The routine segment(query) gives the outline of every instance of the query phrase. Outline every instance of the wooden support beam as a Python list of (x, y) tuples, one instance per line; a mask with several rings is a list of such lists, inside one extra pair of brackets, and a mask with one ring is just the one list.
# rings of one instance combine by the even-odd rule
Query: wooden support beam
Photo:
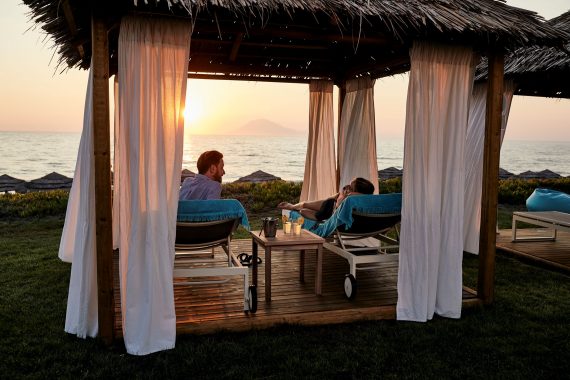
[(500, 140), (502, 119), (503, 97), (504, 57), (504, 52), (495, 50), (489, 53), (489, 67), (486, 114), (482, 193), (479, 253), (478, 290), (478, 296), (485, 305), (493, 302), (494, 296), (495, 262), (496, 244), (497, 207), (498, 199), (498, 180), (500, 153)]
[(233, 42), (229, 58), (230, 62), (235, 62), (241, 44), (244, 36), (244, 32), (239, 32), (241, 33), (237, 33), (235, 40)]
[(310, 77), (330, 79), (332, 76), (332, 72), (327, 74), (324, 69), (317, 68), (316, 65), (311, 65), (307, 68), (302, 67), (302, 65), (295, 65), (296, 67), (284, 65), (267, 66), (262, 68), (253, 64), (244, 63), (240, 64), (230, 64), (223, 62), (217, 62), (204, 59), (204, 57), (197, 57), (190, 60), (188, 70), (190, 72), (217, 74), (215, 73), (250, 75), (257, 75), (291, 77)]
[[(237, 33), (242, 36), (238, 46), (246, 46), (256, 48), (261, 48), (284, 49), (289, 51), (294, 50), (304, 50), (315, 51), (322, 50), (327, 51), (331, 49), (327, 46), (311, 44), (286, 44), (274, 43), (266, 41), (260, 41), (256, 42), (248, 40), (243, 41), (243, 33)], [(191, 44), (199, 45), (212, 45), (215, 49), (215, 47), (232, 45), (232, 50), (238, 41), (237, 39), (233, 41), (227, 40), (223, 41), (196, 37), (198, 38), (192, 38)], [(192, 55), (192, 48), (191, 53)]]
[[(359, 63), (354, 60), (348, 64), (344, 64), (349, 68), (344, 71), (345, 78), (348, 79), (353, 78), (359, 75), (370, 73), (371, 76), (376, 73), (384, 73), (388, 76), (395, 74), (397, 70), (404, 72), (410, 70), (410, 60), (408, 56), (396, 56), (396, 57), (388, 59), (384, 57), (380, 57), (375, 61), (370, 60), (367, 62)], [(393, 66), (395, 70), (390, 70)]]
[(337, 154), (337, 159), (336, 180), (337, 190), (340, 191), (340, 162), (339, 158), (340, 156), (339, 152), (340, 140), (339, 138), (340, 134), (340, 129), (342, 110), (346, 95), (346, 81), (342, 81), (342, 82), (338, 84), (339, 91), (338, 100), (338, 109), (337, 132), (337, 148), (336, 146)]
[[(64, 0), (62, 5), (64, 16), (68, 25), (72, 39), (75, 39), (77, 36), (77, 28), (73, 14), (73, 13), (69, 4), (69, 0)], [(85, 53), (83, 47), (83, 43), (77, 43), (76, 47), (81, 58), (83, 58)]]
[(248, 81), (257, 82), (269, 82), (292, 83), (309, 83), (313, 79), (318, 79), (320, 78), (297, 77), (285, 77), (265, 76), (245, 75), (217, 74), (195, 73), (188, 73), (188, 78), (195, 79), (222, 80)]
[[(193, 61), (210, 62), (220, 61), (229, 64), (245, 64), (254, 63), (258, 66), (264, 67), (265, 63), (269, 61), (275, 62), (276, 65), (279, 62), (286, 62), (292, 64), (304, 64), (309, 61), (320, 63), (330, 66), (335, 64), (335, 57), (313, 54), (315, 55), (288, 55), (284, 52), (276, 52), (265, 55), (261, 55), (249, 52), (245, 52), (244, 48), (239, 56), (239, 63), (236, 63), (236, 60), (232, 61), (227, 52), (222, 51), (204, 52), (191, 54), (190, 56)], [(245, 46), (243, 42), (241, 46)]]
[(114, 295), (113, 272), (112, 223), (110, 155), (109, 96), (108, 90), (109, 82), (109, 56), (107, 26), (102, 12), (94, 4), (92, 18), (92, 61), (93, 83), (93, 111), (95, 178), (96, 245), (97, 261), (98, 312), (99, 337), (108, 345), (114, 341)]

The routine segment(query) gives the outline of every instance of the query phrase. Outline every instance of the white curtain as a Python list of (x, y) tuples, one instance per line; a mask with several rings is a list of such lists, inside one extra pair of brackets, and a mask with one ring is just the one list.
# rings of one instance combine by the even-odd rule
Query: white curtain
[(462, 293), (463, 217), (464, 195), (464, 150), (474, 67), (473, 53), (470, 48), (445, 46), (423, 43), (415, 43), (410, 52), (411, 66), (408, 91), (404, 154), (403, 185), (403, 198), (398, 286), (397, 320), (428, 321), (436, 313), (444, 317), (459, 318), (461, 313)]
[[(478, 254), (479, 248), (482, 185), (484, 142), (485, 130), (485, 122), (487, 91), (487, 83), (479, 83), (474, 86), (472, 98), (470, 104), (469, 118), (466, 141), (466, 156), (465, 160), (466, 170), (465, 193), (464, 238), (464, 250), (471, 253)], [(506, 129), (510, 108), (515, 87), (513, 81), (505, 81), (503, 95), (502, 123), (501, 128), (501, 145), (503, 140)]]
[(340, 179), (339, 184), (340, 188), (348, 184), (355, 177), (362, 177), (368, 179), (374, 184), (376, 194), (378, 190), (378, 174), (376, 144), (374, 102), (374, 80), (367, 77), (346, 81), (346, 94), (342, 107), (338, 138), (338, 150)]
[(66, 314), (65, 331), (83, 338), (88, 336), (95, 337), (98, 332), (97, 264), (96, 258), (95, 231), (96, 222), (95, 215), (95, 197), (92, 108), (92, 71), (90, 70), (85, 100), (83, 128), (77, 158), (72, 187), (70, 192), (64, 227), (61, 238), (58, 255), (61, 260), (72, 263)]
[(333, 102), (333, 81), (311, 81), (309, 86), (310, 90), (309, 121), (309, 132), (303, 184), (300, 197), (300, 201), (325, 199), (336, 193), (336, 167), (334, 145), (334, 125)]
[[(118, 73), (114, 77), (113, 95), (114, 93), (114, 128), (113, 161), (113, 199), (119, 199), (119, 193), (120, 163), (120, 146), (118, 145), (120, 129), (119, 122), (120, 118), (119, 111), (119, 86)], [(113, 220), (112, 224), (113, 228), (113, 249), (118, 249), (120, 244), (120, 203), (117, 201), (112, 203), (112, 216)]]
[(120, 236), (119, 240), (120, 260), (120, 279), (123, 332), (127, 352), (138, 356), (174, 347), (176, 334), (176, 320), (173, 295), (173, 272), (175, 228), (182, 159), (183, 127), (183, 114), (185, 101), (191, 28), (190, 21), (178, 21), (128, 16), (121, 21), (119, 41), (119, 130), (116, 144), (115, 167), (120, 169), (116, 183), (115, 200), (119, 202)]

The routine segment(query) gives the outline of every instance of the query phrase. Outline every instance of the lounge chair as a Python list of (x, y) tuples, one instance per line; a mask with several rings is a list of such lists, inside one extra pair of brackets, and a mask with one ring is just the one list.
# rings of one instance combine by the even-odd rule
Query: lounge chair
[[(249, 285), (249, 270), (241, 264), (231, 250), (230, 243), (232, 234), (240, 224), (249, 229), (249, 226), (246, 213), (242, 205), (236, 200), (189, 200), (179, 201), (176, 230), (174, 277), (179, 278), (212, 277), (221, 279), (202, 281), (191, 280), (175, 282), (175, 285), (190, 284), (218, 283), (228, 281), (227, 277), (239, 275), (243, 277), (244, 285), (244, 310), (253, 313), (257, 310), (257, 292), (254, 285)], [(215, 262), (213, 253), (215, 247), (222, 247), (227, 256), (227, 266), (212, 266)]]
[[(399, 246), (399, 225), (401, 218), (401, 193), (391, 193), (393, 194), (370, 195), (356, 195), (347, 197), (329, 219), (322, 223), (307, 219), (303, 222), (303, 228), (310, 230), (320, 236), (327, 238), (324, 247), (349, 261), (350, 273), (345, 276), (344, 287), (346, 296), (351, 300), (355, 297), (357, 288), (356, 271), (361, 270), (377, 269), (388, 260), (387, 254), (397, 254)], [(292, 211), (288, 217), (293, 220), (300, 216), (297, 212)], [(366, 239), (366, 244), (362, 244), (363, 239)], [(388, 235), (391, 230), (392, 234)]]

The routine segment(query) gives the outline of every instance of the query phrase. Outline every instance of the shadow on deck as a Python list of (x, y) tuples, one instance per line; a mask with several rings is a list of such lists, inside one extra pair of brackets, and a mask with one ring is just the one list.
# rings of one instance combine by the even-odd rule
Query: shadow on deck
[[(272, 255), (272, 299), (269, 303), (264, 300), (264, 265), (259, 265), (258, 288), (258, 311), (254, 314), (244, 312), (243, 295), (243, 280), (237, 276), (222, 284), (194, 285), (178, 285), (175, 278), (174, 293), (177, 322), (177, 334), (198, 334), (211, 333), (223, 330), (230, 331), (241, 331), (266, 328), (281, 324), (321, 325), (396, 318), (398, 258), (395, 254), (382, 269), (367, 271), (359, 271), (357, 275), (358, 291), (355, 299), (349, 300), (345, 297), (343, 285), (345, 275), (349, 270), (348, 262), (337, 255), (324, 249), (322, 295), (317, 297), (314, 292), (316, 251), (307, 251), (305, 269), (305, 283), (299, 281), (299, 251), (274, 251)], [(117, 338), (122, 336), (119, 292), (118, 285), (118, 255), (115, 255), (115, 296), (116, 312), (115, 329)], [(463, 296), (463, 308), (481, 304), (473, 290), (464, 287)], [(235, 255), (242, 252), (251, 253), (251, 239), (232, 241), (232, 249)], [(225, 256), (221, 248), (216, 248), (216, 257), (223, 263)], [(262, 249), (259, 256), (264, 259)]]

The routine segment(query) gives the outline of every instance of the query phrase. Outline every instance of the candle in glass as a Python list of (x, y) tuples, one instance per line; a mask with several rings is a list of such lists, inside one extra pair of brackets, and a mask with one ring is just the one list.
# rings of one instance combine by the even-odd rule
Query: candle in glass
[(294, 226), (294, 230), (293, 230), (295, 235), (300, 235), (301, 233), (301, 224), (295, 223)]

